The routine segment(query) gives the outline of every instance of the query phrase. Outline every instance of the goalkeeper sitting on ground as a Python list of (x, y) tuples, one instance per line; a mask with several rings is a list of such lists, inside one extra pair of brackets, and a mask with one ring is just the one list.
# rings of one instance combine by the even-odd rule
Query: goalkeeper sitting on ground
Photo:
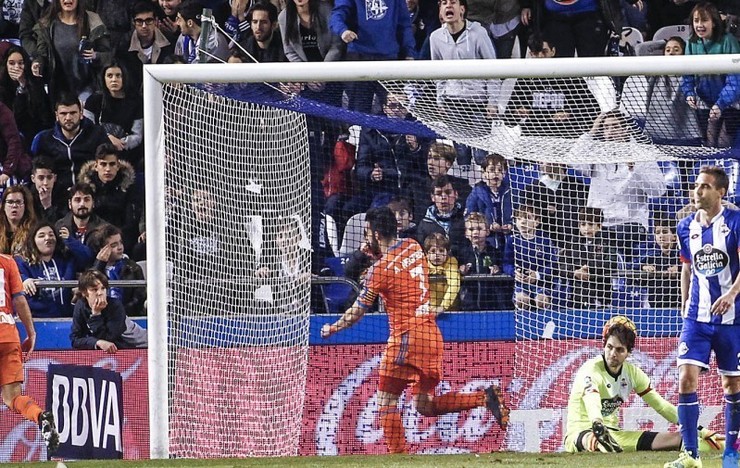
[[(676, 432), (624, 431), (619, 429), (619, 408), (629, 397), (633, 390), (652, 408), (668, 421), (674, 424), (678, 423), (677, 408), (651, 388), (648, 376), (636, 365), (626, 361), (634, 346), (636, 337), (635, 323), (623, 316), (615, 316), (606, 322), (603, 331), (603, 354), (584, 363), (576, 374), (568, 403), (567, 430), (564, 441), (565, 451), (572, 453), (586, 451), (615, 452), (645, 450), (678, 450), (681, 446), (681, 434)], [(701, 451), (724, 450), (724, 437), (700, 427), (699, 436), (699, 447)]]

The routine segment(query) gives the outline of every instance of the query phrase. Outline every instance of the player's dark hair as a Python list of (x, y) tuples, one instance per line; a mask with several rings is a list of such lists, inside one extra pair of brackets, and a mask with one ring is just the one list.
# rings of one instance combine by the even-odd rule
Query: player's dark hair
[(627, 348), (628, 352), (632, 352), (635, 344), (636, 337), (636, 333), (633, 322), (629, 321), (623, 322), (616, 322), (612, 323), (611, 319), (605, 328), (603, 335), (603, 346), (605, 346), (610, 336), (614, 336)]
[(86, 291), (94, 287), (98, 281), (107, 289), (109, 286), (108, 278), (105, 274), (97, 270), (93, 269), (88, 269), (81, 274), (78, 281), (78, 289), (81, 291)]
[(582, 207), (578, 213), (578, 222), (582, 223), (603, 224), (603, 212), (601, 208), (591, 207)]
[(381, 207), (372, 208), (366, 212), (365, 220), (368, 224), (371, 231), (378, 233), (380, 237), (386, 240), (391, 240), (396, 238), (397, 230), (397, 223), (395, 215), (391, 209), (386, 206)]
[(714, 179), (715, 184), (715, 188), (721, 188), (725, 190), (725, 193), (727, 193), (729, 189), (729, 179), (724, 169), (718, 166), (703, 166), (700, 170), (699, 174), (706, 174), (712, 176)]

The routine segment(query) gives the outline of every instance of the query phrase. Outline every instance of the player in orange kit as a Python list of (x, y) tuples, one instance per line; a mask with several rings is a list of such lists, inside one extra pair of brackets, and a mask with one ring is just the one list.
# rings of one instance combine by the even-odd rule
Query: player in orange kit
[[(23, 286), (17, 265), (11, 256), (0, 255), (0, 280), (5, 287), (0, 292), (0, 386), (3, 402), (13, 411), (38, 424), (47, 447), (49, 453), (54, 452), (59, 445), (59, 436), (56, 429), (52, 412), (44, 412), (32, 398), (21, 394), (23, 378), (23, 351), (26, 352), (26, 361), (34, 350), (36, 336), (31, 313), (23, 291)], [(14, 310), (21, 320), (26, 330), (28, 338), (21, 344), (13, 314)]]
[(406, 453), (407, 449), (401, 415), (397, 407), (398, 399), (407, 387), (411, 386), (418, 412), (425, 416), (436, 416), (486, 406), (503, 428), (508, 424), (509, 411), (503, 404), (499, 387), (492, 387), (473, 393), (450, 392), (436, 397), (434, 392), (442, 376), (443, 339), (435, 319), (435, 315), (429, 308), (429, 292), (427, 264), (423, 249), (414, 239), (396, 239), (396, 217), (388, 207), (369, 209), (365, 219), (365, 238), (373, 253), (380, 258), (368, 271), (363, 291), (352, 306), (334, 324), (324, 324), (320, 335), (325, 338), (356, 323), (372, 305), (378, 295), (382, 299), (389, 318), (390, 335), (380, 363), (378, 400), (380, 424), (384, 432), (387, 447), (391, 453)]

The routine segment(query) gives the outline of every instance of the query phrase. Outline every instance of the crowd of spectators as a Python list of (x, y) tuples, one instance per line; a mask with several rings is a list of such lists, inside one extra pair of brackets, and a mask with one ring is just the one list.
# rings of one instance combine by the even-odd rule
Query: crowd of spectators
[[(590, 0), (559, 2), (539, 0), (472, 1), (462, 0), (334, 0), (17, 0), (3, 2), (0, 26), (0, 182), (4, 217), (0, 217), (0, 251), (17, 256), (36, 316), (71, 316), (70, 296), (62, 290), (36, 288), (34, 281), (74, 277), (91, 266), (113, 279), (143, 279), (137, 260), (144, 260), (142, 68), (144, 64), (218, 62), (280, 62), (508, 59), (513, 56), (550, 57), (607, 55), (609, 38), (618, 37), (624, 25), (636, 28), (647, 37), (665, 25), (691, 24), (689, 41), (673, 37), (665, 43), (665, 54), (740, 53), (732, 28), (740, 9), (734, 1)], [(567, 167), (559, 164), (541, 164), (539, 177), (513, 197), (510, 163), (502, 155), (409, 134), (364, 127), (351, 145), (346, 138), (347, 127), (311, 116), (308, 120), (311, 158), (313, 212), (332, 217), (341, 235), (349, 218), (372, 207), (390, 204), (398, 219), (400, 236), (417, 238), (429, 255), (430, 268), (440, 279), (432, 297), (440, 310), (462, 309), (547, 308), (559, 302), (575, 306), (610, 303), (613, 271), (625, 265), (647, 273), (675, 270), (669, 246), (675, 233), (662, 210), (651, 205), (667, 191), (658, 164), (634, 162)], [(740, 87), (737, 75), (633, 78), (626, 81), (618, 109), (605, 109), (600, 98), (583, 79), (519, 79), (503, 105), (501, 80), (437, 82), (433, 97), (444, 112), (458, 113), (462, 126), (495, 119), (521, 127), (524, 135), (574, 139), (572, 151), (595, 155), (613, 143), (646, 152), (645, 141), (696, 141), (709, 146), (728, 145), (738, 130)], [(411, 120), (400, 96), (387, 93), (377, 82), (348, 83), (280, 83), (279, 90), (317, 101), (399, 120)], [(243, 256), (219, 240), (218, 220), (213, 214), (213, 193), (198, 191), (180, 195), (184, 201), (170, 222), (195, 222), (201, 241), (190, 239), (177, 246), (190, 260), (221, 253), (232, 260)], [(113, 287), (108, 293), (131, 315), (144, 314), (142, 294)], [(294, 258), (286, 253), (279, 266), (253, 265), (258, 275), (290, 274)], [(481, 167), (481, 179), (472, 181), (449, 173), (453, 166)], [(204, 28), (202, 9), (210, 7), (217, 27)], [(497, 282), (460, 280), (471, 274), (505, 278)], [(677, 125), (659, 125), (669, 114)], [(649, 96), (635, 96), (647, 88)]]

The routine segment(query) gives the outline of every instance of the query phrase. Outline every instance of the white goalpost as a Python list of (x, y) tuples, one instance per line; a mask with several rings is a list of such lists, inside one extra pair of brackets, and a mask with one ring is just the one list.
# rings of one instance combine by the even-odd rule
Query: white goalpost
[[(433, 86), (448, 80), (502, 80), (502, 93), (510, 98), (517, 92), (506, 80), (583, 77), (598, 109), (584, 128), (586, 133), (596, 115), (618, 105), (628, 115), (624, 92), (614, 101), (599, 102), (597, 77), (664, 76), (740, 73), (740, 55), (503, 60), (481, 60), (473, 62), (428, 61), (243, 64), (153, 65), (144, 66), (144, 102), (146, 185), (149, 410), (151, 458), (203, 458), (298, 455), (309, 354), (311, 251), (311, 200), (308, 131), (304, 114), (247, 102), (210, 92), (206, 84), (379, 81), (411, 114), (442, 137), (502, 156), (518, 171), (540, 164), (584, 165), (607, 163), (652, 163), (722, 156), (724, 149), (665, 144), (637, 137), (620, 142), (598, 141), (577, 151), (578, 135), (527, 133), (523, 119), (515, 124), (486, 120), (478, 128), (462, 128), (473, 108), (444, 109)], [(542, 309), (516, 302), (517, 368), (535, 361), (563, 366), (550, 377), (570, 376), (583, 353), (584, 330), (597, 330), (604, 315), (623, 308), (614, 301), (595, 312), (569, 304), (555, 314), (553, 303)], [(563, 406), (562, 397), (547, 396), (543, 378), (526, 374), (509, 378), (520, 388), (540, 388), (544, 395), (526, 394), (516, 403), (521, 411)], [(524, 432), (526, 414), (514, 412), (505, 447), (510, 450), (558, 449), (545, 443), (536, 447)], [(626, 311), (651, 336), (661, 336), (661, 322), (635, 306)], [(552, 421), (543, 422), (539, 441), (554, 435), (562, 415), (554, 410)], [(624, 278), (650, 282), (639, 286), (661, 288), (663, 277), (625, 274)], [(534, 203), (526, 189), (512, 185), (516, 204)], [(505, 115), (507, 103), (498, 101), (499, 116)], [(677, 322), (676, 312), (672, 309), (664, 316)], [(532, 356), (546, 354), (542, 361)]]

